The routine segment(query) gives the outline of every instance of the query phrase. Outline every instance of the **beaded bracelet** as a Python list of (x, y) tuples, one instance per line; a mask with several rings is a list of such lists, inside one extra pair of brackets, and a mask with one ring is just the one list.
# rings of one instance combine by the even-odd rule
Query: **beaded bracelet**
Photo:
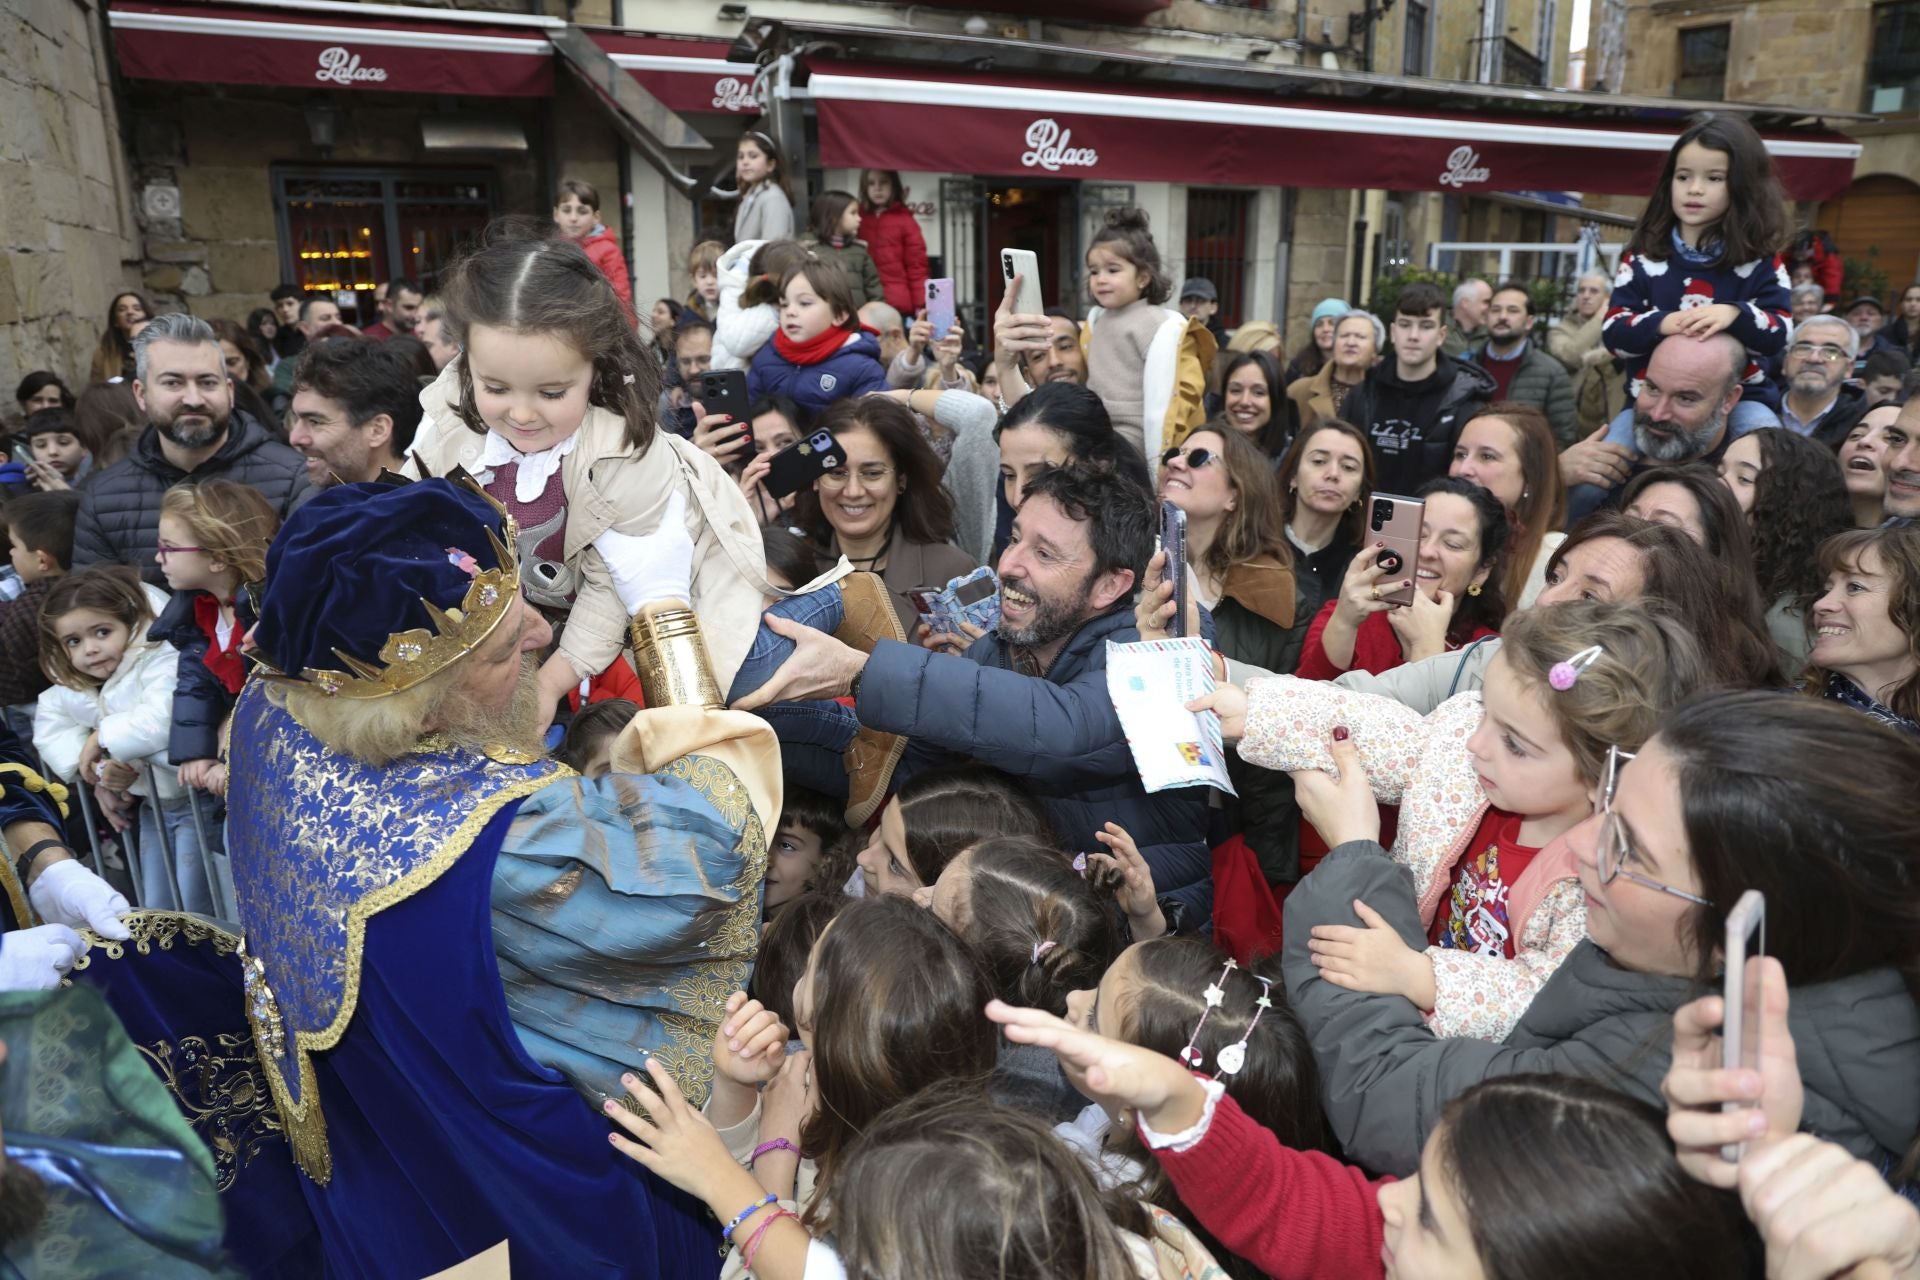
[(782, 1218), (787, 1218), (799, 1221), (798, 1215), (780, 1207), (773, 1214), (767, 1215), (753, 1233), (742, 1250), (742, 1262), (747, 1270), (751, 1271), (758, 1248), (765, 1233), (772, 1224)]
[(749, 1169), (753, 1168), (761, 1156), (770, 1152), (782, 1150), (791, 1152), (798, 1157), (803, 1155), (800, 1149), (791, 1141), (782, 1137), (765, 1142), (756, 1147), (752, 1152), (747, 1163)]
[(777, 1203), (778, 1196), (770, 1192), (766, 1196), (752, 1203), (735, 1216), (723, 1231), (723, 1239), (731, 1243), (732, 1232), (743, 1222), (762, 1208)]

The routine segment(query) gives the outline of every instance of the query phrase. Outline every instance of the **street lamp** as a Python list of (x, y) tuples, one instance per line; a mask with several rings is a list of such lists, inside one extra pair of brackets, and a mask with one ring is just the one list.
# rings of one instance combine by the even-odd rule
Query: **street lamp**
[(304, 109), (304, 115), (308, 130), (310, 141), (323, 157), (329, 155), (338, 138), (341, 110), (328, 96), (316, 94), (309, 99)]

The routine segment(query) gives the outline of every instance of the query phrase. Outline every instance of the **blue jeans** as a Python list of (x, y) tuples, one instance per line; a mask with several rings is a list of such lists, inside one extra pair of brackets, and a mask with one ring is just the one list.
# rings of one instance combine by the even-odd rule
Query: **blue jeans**
[[(1727, 423), (1727, 439), (1731, 441), (1756, 430), (1780, 426), (1781, 422), (1775, 411), (1759, 401), (1743, 399), (1732, 408)], [(1619, 488), (1610, 490), (1591, 485), (1576, 485), (1568, 489), (1568, 528), (1590, 513), (1601, 508), (1619, 492)], [(1630, 405), (1609, 424), (1605, 441), (1637, 452), (1634, 441), (1634, 408)]]
[[(773, 727), (782, 744), (783, 766), (796, 782), (829, 795), (844, 798), (848, 787), (840, 757), (858, 734), (860, 726), (852, 709), (832, 700), (781, 703), (759, 709), (758, 714)], [(729, 704), (759, 689), (795, 651), (795, 644), (763, 623), (728, 693)], [(845, 618), (839, 585), (831, 584), (816, 591), (781, 600), (766, 612), (830, 634), (841, 626)]]
[[(211, 861), (202, 857), (192, 808), (195, 798), (185, 793), (168, 801), (142, 800), (138, 818), (141, 881), (139, 906), (150, 909), (173, 910), (210, 914), (214, 904), (207, 876)], [(197, 798), (209, 843), (220, 849), (224, 838), (222, 827), (213, 814), (218, 805), (204, 795)], [(167, 874), (167, 863), (170, 859), (173, 873), (171, 882)]]

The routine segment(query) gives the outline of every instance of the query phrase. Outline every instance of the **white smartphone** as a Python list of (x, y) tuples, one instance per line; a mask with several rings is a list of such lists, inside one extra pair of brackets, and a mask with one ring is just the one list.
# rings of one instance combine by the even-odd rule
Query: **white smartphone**
[[(1765, 898), (1759, 890), (1749, 890), (1741, 895), (1726, 921), (1723, 948), (1724, 957), (1722, 1051), (1724, 1069), (1760, 1069), (1761, 989), (1759, 966), (1748, 963), (1765, 955)], [(1722, 1158), (1738, 1162), (1745, 1143), (1723, 1145)], [(1724, 1111), (1743, 1110), (1748, 1104), (1729, 1102), (1723, 1104)]]
[(1045, 309), (1041, 293), (1037, 255), (1030, 250), (1004, 249), (1001, 254), (1003, 280), (1010, 288), (1016, 275), (1021, 278), (1021, 285), (1012, 310), (1017, 314), (1043, 314)]

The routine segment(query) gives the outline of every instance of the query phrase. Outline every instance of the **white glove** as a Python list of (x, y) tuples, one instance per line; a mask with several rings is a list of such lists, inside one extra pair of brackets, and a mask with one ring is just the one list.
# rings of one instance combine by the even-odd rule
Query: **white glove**
[(47, 924), (31, 928), (9, 932), (0, 938), (0, 991), (47, 990), (55, 988), (87, 947), (74, 930), (63, 924)]
[(63, 926), (91, 929), (105, 939), (125, 941), (132, 936), (119, 917), (132, 909), (128, 900), (106, 882), (77, 861), (70, 859), (53, 863), (36, 878), (28, 892), (32, 906), (44, 920)]
[(644, 535), (623, 534), (610, 528), (592, 541), (608, 567), (623, 605), (631, 615), (647, 604), (667, 600), (690, 603), (694, 544), (685, 527), (685, 494), (677, 490), (671, 495), (656, 532)]

